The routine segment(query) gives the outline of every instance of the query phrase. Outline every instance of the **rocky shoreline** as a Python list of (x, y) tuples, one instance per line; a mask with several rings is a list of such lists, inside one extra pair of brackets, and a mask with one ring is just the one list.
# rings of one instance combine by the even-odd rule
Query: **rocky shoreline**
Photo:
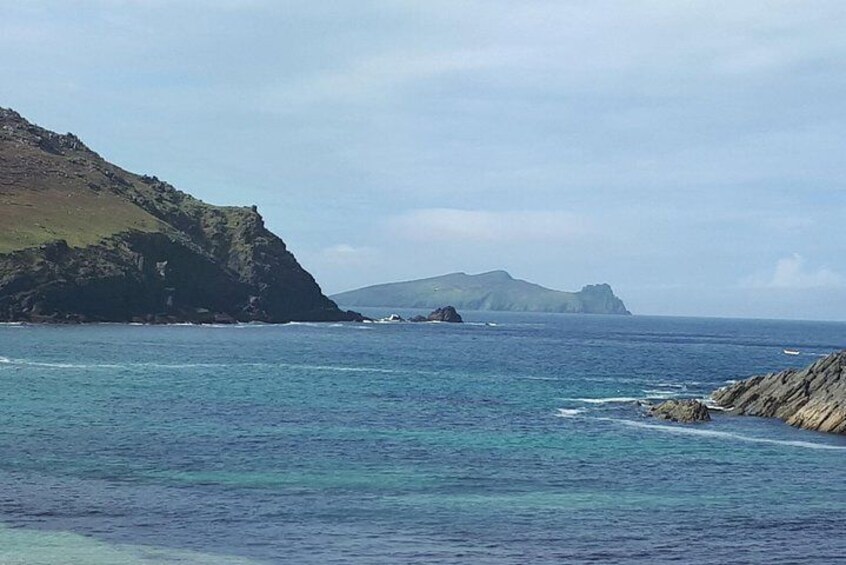
[(709, 408), (706, 403), (691, 399), (671, 399), (649, 407), (646, 416), (686, 424), (710, 421), (709, 410), (719, 410), (728, 414), (775, 418), (781, 419), (789, 425), (808, 430), (846, 435), (846, 350), (825, 356), (804, 369), (793, 369), (752, 377), (721, 388), (710, 394), (714, 405)]
[(750, 378), (719, 389), (711, 394), (714, 402), (731, 414), (778, 418), (793, 426), (804, 429), (831, 433), (846, 434), (846, 349), (820, 359), (804, 369), (791, 369)]

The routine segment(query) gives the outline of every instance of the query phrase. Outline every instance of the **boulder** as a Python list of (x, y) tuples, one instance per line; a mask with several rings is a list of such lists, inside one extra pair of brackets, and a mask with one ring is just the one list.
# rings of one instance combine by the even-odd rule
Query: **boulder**
[(707, 406), (700, 401), (691, 399), (681, 400), (672, 399), (663, 402), (650, 408), (647, 414), (655, 418), (667, 420), (682, 423), (690, 423), (711, 421)]

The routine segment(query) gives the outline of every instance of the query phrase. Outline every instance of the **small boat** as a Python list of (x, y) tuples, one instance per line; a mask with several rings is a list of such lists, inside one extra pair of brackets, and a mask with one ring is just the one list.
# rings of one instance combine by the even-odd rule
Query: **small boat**
[(794, 356), (800, 355), (800, 351), (799, 350), (791, 349), (784, 349), (783, 352), (784, 354)]

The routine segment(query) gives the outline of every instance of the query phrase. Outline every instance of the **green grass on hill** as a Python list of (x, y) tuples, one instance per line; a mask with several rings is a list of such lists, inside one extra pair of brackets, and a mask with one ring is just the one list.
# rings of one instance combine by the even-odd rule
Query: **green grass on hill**
[(63, 238), (72, 247), (82, 247), (96, 243), (106, 237), (130, 230), (150, 232), (162, 231), (161, 222), (137, 206), (117, 196), (104, 192), (98, 193), (87, 189), (57, 188), (34, 190), (16, 188), (11, 190), (0, 190), (0, 253), (8, 253)]

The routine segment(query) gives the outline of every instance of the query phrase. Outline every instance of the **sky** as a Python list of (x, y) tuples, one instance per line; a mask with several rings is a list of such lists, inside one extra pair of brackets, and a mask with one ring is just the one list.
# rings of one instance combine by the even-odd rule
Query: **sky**
[(689, 0), (353, 1), (217, 0), (0, 0), (0, 104), (49, 129), (74, 133), (105, 158), (133, 172), (153, 174), (212, 204), (255, 205), (328, 294), (371, 284), (463, 271), (473, 273), (499, 269), (551, 288), (575, 291), (585, 284), (608, 282), (635, 314), (846, 320), (846, 3), (841, 0)]

